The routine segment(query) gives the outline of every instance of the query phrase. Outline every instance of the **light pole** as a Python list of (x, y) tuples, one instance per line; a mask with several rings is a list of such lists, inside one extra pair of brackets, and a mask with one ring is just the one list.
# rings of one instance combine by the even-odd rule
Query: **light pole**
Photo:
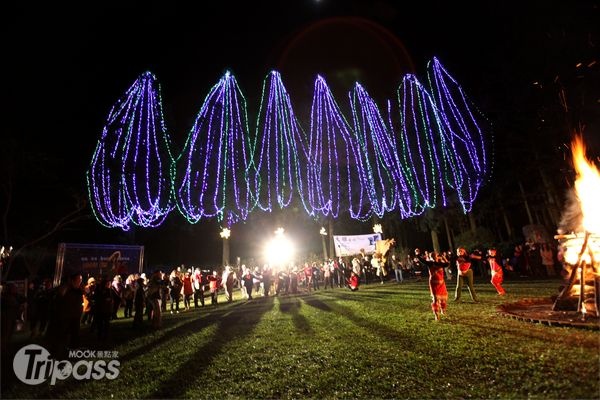
[(373, 225), (373, 232), (381, 234), (381, 238), (383, 239), (383, 234), (382, 225), (379, 223)]
[(322, 238), (323, 255), (323, 259), (324, 261), (327, 260), (327, 251), (326, 247), (325, 236), (327, 236), (327, 232), (325, 228), (323, 227), (322, 226), (319, 232)]
[(229, 228), (223, 228), (221, 232), (220, 231), (220, 235), (223, 240), (223, 255), (222, 260), (223, 266), (225, 266), (229, 265), (229, 242), (228, 240), (231, 234), (231, 232)]

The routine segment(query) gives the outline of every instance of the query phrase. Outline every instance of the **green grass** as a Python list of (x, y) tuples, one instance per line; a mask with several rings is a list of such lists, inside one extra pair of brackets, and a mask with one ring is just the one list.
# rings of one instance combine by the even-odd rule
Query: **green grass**
[[(449, 303), (448, 316), (436, 324), (430, 309), (430, 297), (426, 281), (362, 286), (358, 292), (337, 289), (293, 296), (261, 298), (249, 302), (240, 300), (238, 291), (234, 302), (165, 316), (162, 330), (133, 333), (130, 319), (111, 322), (111, 340), (100, 346), (85, 329), (82, 333), (85, 348), (119, 351), (120, 374), (116, 380), (76, 381), (72, 378), (51, 387), (48, 383), (30, 386), (9, 380), (3, 383), (2, 398), (207, 398), (213, 399), (332, 398), (411, 398), (596, 399), (600, 397), (600, 332), (590, 330), (535, 324), (499, 317), (496, 305), (524, 298), (547, 297), (557, 293), (559, 281), (511, 281), (504, 283), (509, 295), (499, 299), (490, 283), (480, 282), (475, 286), (482, 303), (474, 304), (467, 298), (460, 304)], [(24, 344), (23, 338), (16, 337), (13, 353)], [(453, 286), (451, 281), (448, 285), (451, 298)]]

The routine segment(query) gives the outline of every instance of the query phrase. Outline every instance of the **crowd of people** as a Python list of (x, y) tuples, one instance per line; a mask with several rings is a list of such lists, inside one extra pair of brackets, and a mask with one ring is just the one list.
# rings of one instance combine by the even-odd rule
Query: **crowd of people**
[[(144, 328), (144, 318), (152, 328), (159, 329), (162, 324), (162, 315), (167, 312), (173, 314), (205, 306), (209, 295), (211, 305), (217, 305), (221, 292), (228, 303), (234, 301), (234, 290), (239, 289), (242, 299), (251, 300), (256, 297), (290, 295), (324, 289), (345, 288), (355, 292), (362, 284), (392, 282), (402, 283), (406, 279), (427, 279), (432, 300), (431, 307), (436, 321), (447, 312), (448, 296), (446, 282), (456, 279), (453, 301), (460, 302), (465, 283), (472, 302), (479, 302), (474, 285), (474, 274), (488, 278), (500, 297), (507, 293), (503, 287), (504, 273), (537, 276), (555, 276), (557, 272), (556, 250), (545, 244), (539, 246), (539, 263), (527, 255), (533, 253), (531, 247), (516, 246), (511, 257), (501, 258), (496, 248), (491, 248), (484, 252), (476, 250), (468, 252), (463, 246), (454, 251), (438, 252), (422, 251), (418, 248), (403, 257), (393, 253), (389, 258), (377, 252), (369, 255), (362, 250), (353, 257), (342, 257), (321, 262), (306, 262), (301, 265), (279, 266), (264, 265), (251, 268), (241, 265), (238, 269), (226, 265), (222, 271), (209, 271), (181, 266), (167, 273), (157, 268), (148, 276), (144, 274), (86, 277), (84, 283), (82, 273), (74, 272), (57, 288), (47, 279), (37, 286), (31, 283), (25, 301), (31, 338), (44, 334), (52, 351), (78, 347), (80, 326), (87, 325), (100, 341), (107, 340), (111, 320), (119, 318), (131, 318), (134, 330)], [(2, 329), (3, 347), (15, 328), (13, 322), (18, 319), (19, 298), (9, 284), (2, 292)]]

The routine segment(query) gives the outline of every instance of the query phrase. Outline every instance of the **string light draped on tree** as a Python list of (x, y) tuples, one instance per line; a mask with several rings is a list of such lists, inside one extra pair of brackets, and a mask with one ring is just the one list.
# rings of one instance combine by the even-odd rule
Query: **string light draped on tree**
[(227, 72), (221, 80), (211, 89), (204, 102), (192, 128), (177, 163), (174, 178), (179, 210), (189, 222), (196, 223), (202, 218), (218, 217), (219, 222), (225, 221), (227, 227), (240, 220), (245, 220), (251, 208), (249, 178), (252, 165), (245, 99), (233, 75)]
[(130, 222), (143, 227), (154, 227), (160, 225), (172, 209), (174, 203), (169, 171), (173, 159), (170, 148), (170, 142), (163, 116), (160, 86), (155, 76), (149, 72), (144, 72), (132, 85), (111, 109), (92, 158), (91, 163), (86, 175), (90, 200), (95, 216), (102, 225), (109, 227), (117, 227), (128, 231)]
[(360, 146), (354, 133), (339, 109), (328, 86), (322, 77), (318, 76), (315, 82), (314, 93), (311, 111), (311, 126), (309, 142), (309, 158), (315, 172), (315, 178), (311, 183), (309, 194), (309, 201), (315, 213), (336, 218), (339, 214), (341, 209), (349, 211), (351, 217), (355, 219), (367, 219), (372, 211), (369, 202)]
[(175, 205), (189, 222), (196, 223), (203, 218), (215, 218), (226, 227), (246, 218), (255, 207), (265, 211), (301, 204), (311, 217), (322, 216), (336, 218), (342, 213), (361, 221), (397, 210), (402, 219), (422, 214), (427, 208), (448, 205), (456, 196), (466, 214), (471, 210), (479, 190), (490, 171), (485, 135), (490, 126), (436, 57), (427, 64), (428, 87), (423, 86), (414, 75), (406, 75), (397, 91), (397, 102), (387, 101), (387, 121), (374, 100), (358, 82), (349, 93), (352, 127), (341, 111), (323, 77), (316, 77), (310, 115), (310, 133), (307, 138), (294, 112), (289, 95), (278, 72), (273, 71), (264, 79), (254, 139), (250, 139), (245, 99), (234, 77), (227, 72), (206, 96), (180, 155), (174, 161), (163, 117), (159, 84), (150, 72), (143, 73), (111, 109), (87, 173), (88, 189), (94, 214), (102, 225), (128, 230), (131, 223), (148, 228), (159, 225)]
[(356, 83), (350, 94), (350, 99), (353, 115), (354, 128), (361, 146), (361, 152), (364, 156), (365, 173), (369, 190), (369, 197), (373, 213), (380, 217), (385, 213), (391, 211), (398, 207), (403, 216), (411, 202), (410, 191), (401, 172), (398, 154), (391, 135), (391, 131), (383, 119), (375, 102), (361, 85)]
[[(427, 65), (427, 72), (432, 95), (440, 116), (452, 139), (452, 153), (456, 161), (456, 169), (454, 173), (454, 186), (465, 213), (470, 211), (479, 189), (489, 171), (488, 160), (482, 126), (485, 120), (465, 94), (460, 86), (441, 64), (435, 56)], [(489, 130), (489, 126), (485, 127)]]
[(281, 209), (290, 206), (295, 191), (298, 195), (307, 213), (312, 214), (306, 195), (309, 184), (309, 174), (313, 172), (309, 165), (306, 144), (306, 137), (294, 113), (289, 96), (283, 84), (280, 73), (272, 71), (266, 78), (263, 84), (262, 100), (258, 117), (255, 141), (253, 147), (253, 158), (256, 169), (256, 173), (253, 180), (253, 192), (256, 198), (256, 206), (265, 211), (272, 211), (275, 201)]
[(446, 206), (446, 199), (444, 190), (443, 169), (444, 144), (442, 127), (439, 122), (436, 108), (430, 96), (414, 75), (405, 75), (398, 91), (398, 95), (400, 110), (400, 125), (397, 135), (397, 141), (401, 159), (402, 171), (413, 193), (414, 205), (410, 215), (419, 215), (427, 208), (432, 208), (438, 205), (438, 196), (441, 196), (442, 204)]

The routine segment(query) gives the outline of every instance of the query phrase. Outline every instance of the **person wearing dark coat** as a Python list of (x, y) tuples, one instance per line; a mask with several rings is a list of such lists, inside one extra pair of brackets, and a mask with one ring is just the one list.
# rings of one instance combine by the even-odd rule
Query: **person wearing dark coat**
[(133, 323), (133, 328), (141, 328), (143, 325), (143, 319), (146, 302), (145, 295), (144, 282), (144, 278), (137, 278), (136, 282), (133, 302), (135, 313)]

